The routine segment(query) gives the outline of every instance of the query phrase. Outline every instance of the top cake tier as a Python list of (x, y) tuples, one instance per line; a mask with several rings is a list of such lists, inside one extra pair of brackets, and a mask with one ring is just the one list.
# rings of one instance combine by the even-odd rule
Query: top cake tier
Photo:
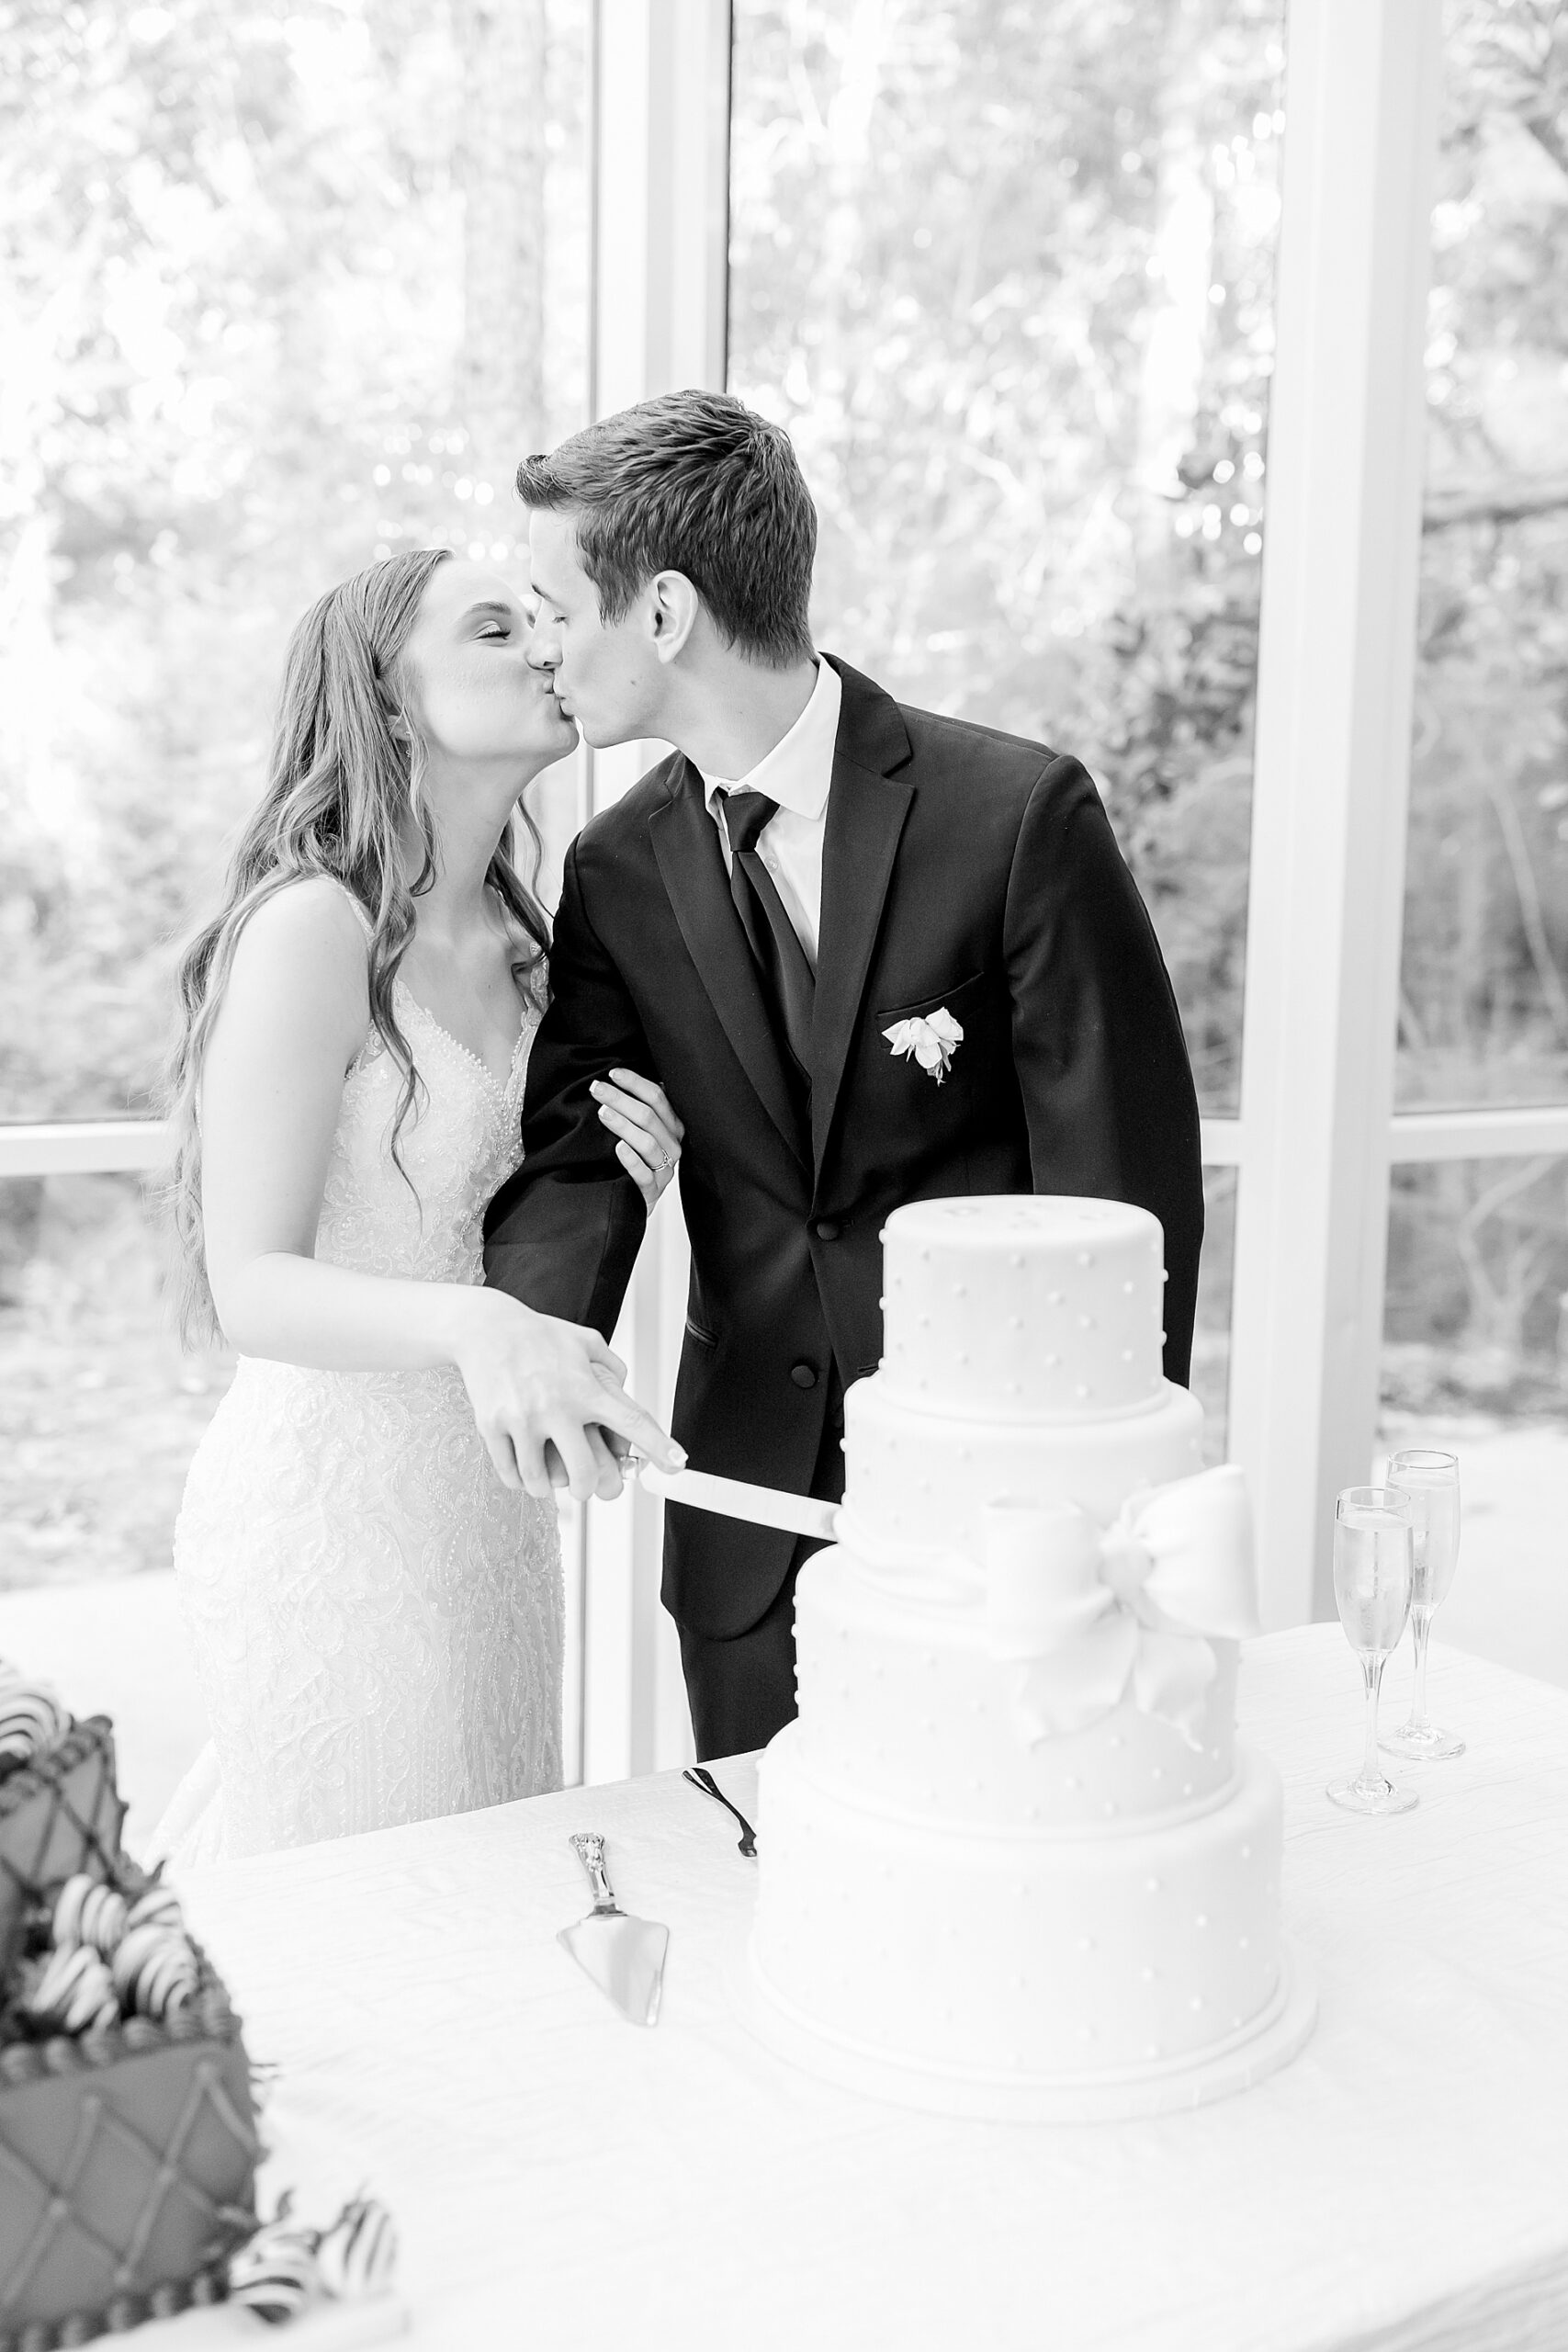
[(884, 1230), (885, 1348), (880, 1376), (886, 1392), (919, 1411), (977, 1420), (1087, 1420), (1146, 1409), (1162, 1396), (1163, 1243), (1160, 1223), (1145, 1210), (1116, 1202), (1066, 1196), (997, 1195), (916, 1203), (893, 1211)]

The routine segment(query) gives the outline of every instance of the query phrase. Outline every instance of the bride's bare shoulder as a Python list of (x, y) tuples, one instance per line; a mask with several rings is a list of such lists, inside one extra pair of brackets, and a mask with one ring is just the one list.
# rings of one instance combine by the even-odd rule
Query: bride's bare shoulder
[(325, 948), (352, 944), (363, 964), (370, 930), (369, 916), (345, 885), (328, 875), (297, 876), (270, 891), (246, 919), (240, 936), (256, 938), (271, 945), (281, 943), (307, 949), (318, 942)]
[(368, 917), (344, 886), (327, 876), (306, 876), (288, 881), (268, 894), (246, 918), (236, 941), (235, 969), (244, 961), (272, 965), (302, 957), (323, 978), (338, 975), (364, 979), (370, 928)]
[(363, 1033), (368, 1015), (367, 987), (368, 919), (344, 886), (325, 876), (292, 879), (265, 898), (245, 921), (236, 941), (227, 992), (235, 1005), (258, 1001), (276, 1017), (312, 1012), (347, 1038)]

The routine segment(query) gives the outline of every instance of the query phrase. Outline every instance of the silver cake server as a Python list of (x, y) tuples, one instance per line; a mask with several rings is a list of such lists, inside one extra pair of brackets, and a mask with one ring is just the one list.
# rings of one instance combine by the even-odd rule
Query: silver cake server
[(594, 1896), (593, 1908), (582, 1920), (558, 1932), (558, 1941), (630, 2022), (649, 2027), (657, 2021), (669, 1933), (665, 1926), (626, 1915), (618, 1908), (604, 1867), (604, 1840), (598, 1833), (578, 1833), (570, 1840), (588, 1874)]

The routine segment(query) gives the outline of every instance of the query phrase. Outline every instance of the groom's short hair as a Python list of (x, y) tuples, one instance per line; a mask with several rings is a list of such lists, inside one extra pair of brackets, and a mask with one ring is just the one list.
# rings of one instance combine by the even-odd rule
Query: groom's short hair
[(780, 668), (812, 656), (808, 607), (817, 535), (817, 514), (786, 432), (727, 394), (682, 390), (640, 402), (578, 432), (548, 455), (529, 457), (517, 467), (516, 488), (525, 507), (570, 513), (582, 566), (596, 588), (604, 618), (616, 621), (656, 572), (676, 570), (690, 581), (727, 640), (761, 663)]

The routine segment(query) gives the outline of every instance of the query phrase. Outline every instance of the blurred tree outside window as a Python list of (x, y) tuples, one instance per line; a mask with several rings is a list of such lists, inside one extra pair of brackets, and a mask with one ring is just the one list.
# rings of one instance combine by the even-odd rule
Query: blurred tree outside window
[[(230, 839), (263, 784), (269, 720), (289, 629), (319, 593), (381, 554), (439, 541), (521, 578), (514, 463), (587, 420), (587, 12), (563, 0), (14, 0), (0, 24), (0, 1120), (147, 1115), (167, 1034), (175, 944), (216, 888)], [(221, 1365), (181, 1369), (159, 1305), (161, 1245), (132, 1178), (0, 1180), (0, 1580), (162, 1565), (187, 1453), (224, 1375)], [(572, 777), (558, 769), (534, 788), (555, 869), (575, 814)]]
[[(1427, 450), (1397, 1073), (1401, 1106), (1568, 1103), (1568, 16), (1550, 0), (1447, 0), (1445, 97), (1433, 231), (1427, 345)], [(1389, 1412), (1533, 1414), (1568, 1405), (1568, 1182), (1563, 1161), (1450, 1161), (1393, 1171), (1383, 1388)]]
[[(1238, 1096), (1257, 646), (1282, 109), (1284, 0), (737, 0), (733, 126), (730, 366), (733, 389), (791, 428), (819, 508), (821, 537), (814, 620), (819, 639), (907, 699), (1077, 753), (1093, 773), (1156, 925), (1180, 1003), (1205, 1113), (1235, 1114)], [(1233, 1178), (1215, 1170), (1195, 1380), (1223, 1433)]]

